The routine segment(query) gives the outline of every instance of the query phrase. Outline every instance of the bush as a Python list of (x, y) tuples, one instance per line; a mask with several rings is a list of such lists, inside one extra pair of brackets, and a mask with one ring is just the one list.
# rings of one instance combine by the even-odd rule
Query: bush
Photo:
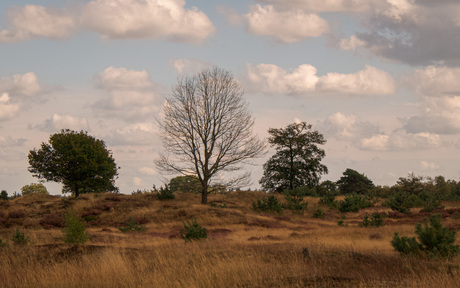
[(319, 204), (331, 205), (335, 200), (335, 195), (333, 194), (324, 194), (324, 195), (320, 197)]
[(264, 197), (262, 200), (258, 200), (252, 204), (255, 211), (262, 211), (281, 212), (282, 210), (282, 206), (274, 195), (272, 195), (267, 198)]
[(9, 242), (3, 241), (1, 238), (0, 240), (0, 248), (4, 248), (9, 246), (8, 243)]
[(23, 186), (21, 189), (22, 195), (24, 196), (30, 194), (35, 194), (33, 193), (40, 194), (44, 194), (49, 195), (49, 194), (45, 186), (41, 183), (31, 183), (31, 184)]
[(0, 193), (0, 200), (8, 200), (8, 194), (6, 190), (2, 190)]
[(338, 220), (338, 226), (347, 226), (349, 225), (345, 223), (346, 218), (343, 214), (341, 218), (341, 219)]
[(342, 201), (338, 201), (337, 204), (339, 211), (344, 212), (342, 213), (349, 212), (357, 212), (361, 209), (375, 206), (373, 202), (372, 202), (370, 197), (362, 195), (353, 194), (348, 196)]
[(59, 227), (64, 227), (65, 223), (65, 219), (60, 215), (56, 214), (47, 214), (47, 215), (43, 217), (40, 221), (40, 224), (46, 228)]
[[(384, 213), (375, 212), (370, 215), (367, 213), (365, 214), (363, 222), (359, 223), (359, 226), (364, 227), (369, 227), (367, 226), (375, 227), (379, 227), (384, 225), (384, 223), (385, 213)], [(370, 220), (369, 218), (370, 216)]]
[(24, 234), (25, 233), (19, 231), (19, 228), (17, 228), (16, 231), (17, 232), (13, 235), (11, 240), (12, 240), (14, 244), (22, 245), (26, 245), (30, 242), (30, 238)]
[(423, 210), (422, 208), (421, 212), (432, 212), (435, 210), (439, 210), (444, 209), (444, 207), (441, 202), (437, 197), (433, 196), (426, 199), (423, 204)]
[(304, 197), (302, 192), (300, 191), (293, 190), (289, 190), (285, 192), (285, 197), (286, 203), (283, 204), (282, 207), (283, 208), (294, 211), (295, 212), (303, 214), (304, 210), (306, 210), (308, 205), (307, 201), (304, 202), (303, 199)]
[(206, 228), (201, 227), (196, 221), (196, 218), (193, 222), (187, 221), (187, 223), (184, 222), (184, 227), (183, 231), (181, 228), (180, 232), (181, 238), (185, 240), (187, 242), (192, 240), (196, 240), (203, 239), (207, 238), (207, 232)]
[(118, 229), (122, 232), (124, 233), (137, 231), (138, 232), (144, 232), (146, 231), (146, 227), (145, 226), (141, 224), (132, 217), (130, 217), (126, 222), (124, 227), (119, 227)]
[(164, 187), (160, 187), (157, 191), (154, 185), (154, 189), (157, 193), (157, 198), (160, 200), (168, 200), (175, 199), (175, 196), (167, 184), (166, 183)]
[(416, 232), (418, 240), (414, 237), (399, 237), (398, 233), (395, 233), (394, 237), (391, 243), (395, 250), (403, 254), (409, 255), (435, 257), (453, 257), (457, 255), (459, 251), (459, 246), (454, 244), (456, 236), (456, 231), (450, 230), (446, 227), (443, 227), (441, 223), (441, 214), (435, 214), (430, 216), (430, 218), (425, 218), (423, 225), (419, 223), (416, 226)]
[(86, 242), (89, 238), (89, 234), (85, 231), (86, 227), (85, 223), (77, 216), (73, 213), (70, 212), (65, 215), (65, 227), (63, 230), (65, 236), (64, 239), (65, 243), (69, 243), (82, 244)]
[(322, 210), (318, 208), (316, 212), (314, 212), (313, 217), (315, 218), (319, 218), (324, 219), (325, 216), (323, 211)]
[(384, 204), (384, 205), (389, 207), (390, 208), (394, 211), (395, 211), (406, 214), (411, 214), (410, 209), (414, 207), (415, 203), (415, 195), (411, 196), (408, 192), (402, 191), (395, 191), (387, 200)]

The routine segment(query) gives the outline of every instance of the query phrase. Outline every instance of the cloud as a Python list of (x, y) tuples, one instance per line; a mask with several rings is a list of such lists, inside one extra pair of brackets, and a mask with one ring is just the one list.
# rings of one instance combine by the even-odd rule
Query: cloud
[(426, 98), (425, 101), (422, 105), (422, 113), (419, 115), (411, 117), (402, 121), (405, 121), (404, 128), (408, 133), (419, 133), (424, 132), (442, 134), (455, 134), (460, 133), (460, 96), (454, 96), (456, 97)]
[(22, 152), (14, 149), (8, 148), (3, 148), (5, 149), (0, 149), (0, 160), (2, 160), (10, 162), (17, 161), (21, 161), (26, 159), (26, 155)]
[(180, 74), (195, 74), (207, 68), (210, 68), (214, 66), (212, 63), (203, 61), (196, 59), (173, 59), (169, 61), (169, 66)]
[(151, 145), (156, 138), (157, 128), (153, 123), (149, 122), (144, 122), (142, 123), (136, 123), (111, 131), (109, 135), (105, 138), (110, 145), (116, 146), (131, 145), (135, 146), (142, 145)]
[(9, 120), (13, 118), (19, 113), (20, 109), (20, 105), (18, 104), (11, 103), (11, 101), (8, 93), (3, 93), (3, 94), (0, 98), (0, 121), (4, 121)]
[(355, 50), (359, 47), (363, 47), (365, 44), (365, 42), (354, 35), (353, 35), (348, 39), (341, 39), (340, 42), (340, 48), (343, 50)]
[(131, 70), (124, 68), (109, 67), (95, 77), (95, 86), (105, 92), (104, 98), (93, 104), (93, 108), (97, 111), (102, 113), (109, 117), (115, 117), (128, 119), (144, 117), (155, 112), (157, 108), (156, 98), (154, 94), (154, 85), (150, 78), (149, 74), (145, 70), (141, 71)]
[(37, 76), (31, 72), (32, 73), (17, 74), (7, 77), (0, 78), (0, 121), (6, 121), (15, 118), (20, 112), (24, 106), (28, 105), (29, 100), (39, 95), (42, 90), (38, 82)]
[(379, 128), (371, 123), (359, 119), (356, 115), (348, 114), (338, 112), (329, 116), (322, 122), (317, 123), (316, 128), (320, 131), (326, 136), (335, 138), (342, 141), (355, 141), (365, 137), (370, 137), (371, 135), (379, 133)]
[(310, 93), (314, 92), (319, 93), (332, 93), (356, 95), (377, 95), (392, 94), (395, 89), (394, 79), (387, 73), (371, 66), (366, 66), (364, 70), (349, 74), (333, 73), (329, 73), (320, 77), (317, 76), (317, 70), (314, 66), (307, 64), (301, 65), (291, 72), (289, 72), (278, 66), (271, 64), (261, 64), (257, 65), (247, 64), (248, 80), (252, 89), (262, 92), (294, 95)]
[(19, 138), (15, 139), (10, 136), (1, 136), (0, 134), (0, 147), (16, 147), (21, 146), (28, 140), (24, 138)]
[(62, 39), (70, 36), (76, 28), (76, 22), (75, 18), (64, 10), (42, 7), (44, 6), (27, 5), (23, 7), (16, 7), (10, 8), (7, 12), (7, 23), (8, 28), (0, 31), (0, 43), (6, 43), (23, 41), (35, 38)]
[(371, 6), (372, 0), (324, 0), (320, 1), (316, 0), (256, 0), (258, 2), (275, 5), (274, 6), (279, 9), (301, 9), (305, 11), (324, 12), (361, 12), (369, 10)]
[(231, 25), (238, 25), (243, 23), (244, 19), (244, 17), (234, 10), (233, 9), (222, 5), (217, 7), (217, 12), (224, 16)]
[(361, 26), (364, 31), (353, 35), (363, 44), (355, 47), (363, 46), (377, 56), (413, 65), (431, 65), (437, 63), (443, 63), (450, 66), (460, 66), (460, 55), (457, 50), (460, 45), (460, 1), (435, 1), (436, 5), (428, 1), (396, 0), (381, 1), (373, 1), (372, 9), (363, 14), (366, 20), (361, 22)]
[(262, 6), (258, 4), (250, 6), (250, 12), (245, 15), (247, 22), (246, 29), (251, 33), (256, 35), (269, 36), (280, 42), (289, 43), (297, 42), (305, 39), (309, 37), (317, 37), (322, 35), (328, 31), (328, 26), (327, 22), (316, 14), (306, 13), (300, 10), (278, 11), (271, 5)]
[(87, 118), (73, 117), (75, 116), (57, 114), (53, 114), (50, 118), (45, 120), (42, 124), (39, 124), (34, 126), (30, 126), (29, 128), (49, 132), (54, 132), (58, 131), (62, 129), (67, 129), (79, 131), (82, 130), (89, 131), (89, 124)]
[(417, 69), (408, 77), (407, 82), (412, 86), (420, 93), (424, 95), (431, 96), (439, 96), (456, 95), (460, 96), (460, 81), (458, 80), (460, 75), (460, 68), (454, 68), (443, 66), (429, 66), (422, 69)]
[(389, 135), (382, 134), (374, 135), (371, 137), (362, 139), (360, 145), (361, 143), (361, 149), (365, 150), (376, 151), (396, 151), (427, 150), (440, 147), (442, 145), (442, 141), (439, 135), (430, 133), (408, 133), (403, 130), (397, 130)]
[(154, 168), (148, 167), (140, 167), (138, 171), (143, 174), (146, 175), (156, 175), (157, 173), (157, 172)]
[(318, 82), (317, 69), (311, 65), (307, 64), (301, 65), (290, 73), (282, 68), (272, 64), (261, 64), (257, 65), (247, 64), (248, 79), (252, 85), (253, 88), (255, 88), (261, 92), (288, 94), (293, 94), (306, 93), (315, 91), (316, 83)]
[(206, 15), (195, 7), (189, 9), (185, 9), (185, 0), (145, 0), (141, 1), (137, 0), (94, 0), (85, 5), (83, 10), (81, 20), (84, 26), (91, 30), (96, 32), (106, 38), (112, 39), (165, 38), (171, 41), (198, 43), (203, 41), (215, 31), (215, 27)]
[(421, 169), (424, 170), (439, 170), (440, 168), (439, 164), (433, 162), (421, 161), (420, 164)]
[(395, 87), (393, 78), (387, 73), (371, 66), (366, 65), (365, 69), (352, 74), (329, 73), (319, 79), (317, 89), (324, 92), (330, 92), (351, 94), (370, 95), (382, 95), (394, 93)]
[(41, 88), (38, 81), (36, 74), (32, 72), (22, 74), (16, 74), (12, 76), (8, 77), (0, 78), (0, 93), (7, 93), (14, 96), (32, 96), (36, 95), (40, 92)]

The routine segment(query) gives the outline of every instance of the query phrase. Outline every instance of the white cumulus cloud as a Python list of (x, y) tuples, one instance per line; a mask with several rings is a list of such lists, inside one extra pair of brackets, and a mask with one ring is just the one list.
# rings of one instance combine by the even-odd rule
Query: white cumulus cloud
[(443, 143), (442, 139), (439, 135), (430, 133), (408, 133), (403, 130), (397, 130), (392, 133), (388, 135), (383, 134), (373, 135), (372, 137), (361, 139), (361, 149), (365, 150), (378, 151), (397, 151), (401, 150), (405, 151), (418, 150), (427, 150), (440, 147)]
[(361, 12), (369, 10), (373, 1), (371, 0), (256, 0), (262, 3), (271, 4), (280, 9), (301, 9), (306, 11), (325, 12)]
[(460, 95), (460, 68), (454, 68), (443, 66), (429, 66), (422, 69), (417, 69), (408, 77), (408, 81), (410, 85), (414, 87), (419, 93), (430, 96)]
[(278, 11), (271, 5), (262, 6), (258, 4), (251, 6), (249, 13), (245, 15), (247, 22), (247, 30), (251, 33), (257, 35), (270, 36), (281, 42), (290, 43), (301, 41), (309, 37), (317, 37), (322, 35), (328, 31), (328, 26), (327, 22), (316, 14), (307, 13), (300, 10)]
[(79, 131), (80, 130), (84, 130), (88, 131), (90, 127), (89, 126), (89, 121), (85, 118), (70, 116), (72, 115), (53, 114), (50, 118), (45, 120), (42, 124), (31, 126), (31, 128), (39, 129), (40, 130), (50, 132), (55, 132), (62, 129), (67, 129)]
[(75, 29), (77, 24), (75, 18), (70, 14), (63, 10), (54, 9), (41, 6), (30, 5), (26, 5), (23, 7), (16, 7), (10, 8), (7, 12), (7, 22), (8, 28), (0, 31), (0, 42), (15, 42), (27, 40), (34, 38), (60, 39), (69, 37)]
[(186, 58), (182, 59), (171, 59), (169, 62), (169, 66), (180, 74), (195, 74), (205, 69), (210, 68), (214, 65), (213, 64), (205, 61), (197, 60), (199, 59), (187, 58), (189, 59)]
[(248, 80), (251, 84), (251, 88), (257, 91), (270, 93), (289, 94), (302, 94), (315, 92), (320, 93), (332, 93), (356, 95), (379, 95), (390, 94), (395, 91), (395, 86), (393, 78), (387, 73), (371, 66), (366, 66), (364, 70), (349, 74), (333, 73), (329, 73), (320, 77), (317, 76), (317, 70), (314, 66), (307, 64), (301, 65), (291, 72), (287, 71), (279, 66), (271, 64), (262, 64), (256, 65), (248, 64), (247, 67)]
[(82, 22), (89, 29), (94, 31), (107, 38), (113, 39), (136, 38), (159, 38), (163, 37), (173, 41), (179, 41), (195, 43), (201, 42), (208, 37), (215, 31), (215, 27), (207, 16), (201, 11), (194, 7), (190, 9), (185, 9), (185, 0), (93, 0), (84, 7), (82, 14)]
[(319, 122), (316, 126), (317, 129), (323, 133), (328, 137), (333, 137), (339, 140), (353, 141), (379, 133), (379, 129), (377, 126), (370, 123), (366, 121), (361, 120), (358, 116), (351, 114), (347, 114), (338, 112), (327, 117), (323, 122)]

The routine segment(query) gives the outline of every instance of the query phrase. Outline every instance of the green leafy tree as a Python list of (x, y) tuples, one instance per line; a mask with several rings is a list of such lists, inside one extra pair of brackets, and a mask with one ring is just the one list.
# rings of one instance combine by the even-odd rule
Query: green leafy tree
[(169, 183), (169, 187), (172, 192), (181, 191), (181, 192), (200, 193), (201, 191), (201, 183), (198, 177), (197, 177), (193, 175), (187, 175), (183, 176), (178, 176), (171, 179)]
[(49, 143), (42, 143), (40, 149), (31, 150), (28, 156), (30, 166), (29, 170), (35, 177), (49, 181), (59, 182), (63, 184), (63, 193), (69, 192), (78, 197), (80, 193), (107, 191), (117, 191), (118, 189), (114, 186), (118, 168), (112, 156), (111, 151), (106, 148), (104, 141), (95, 138), (82, 131), (78, 132), (66, 129), (50, 136)]
[(31, 183), (31, 184), (23, 186), (21, 189), (21, 192), (23, 196), (28, 195), (26, 194), (31, 194), (35, 193), (40, 194), (44, 194), (49, 195), (49, 194), (45, 186), (41, 183)]
[(250, 159), (264, 156), (265, 144), (256, 137), (253, 133), (254, 120), (248, 109), (243, 97), (243, 93), (238, 83), (230, 73), (218, 67), (204, 70), (193, 76), (181, 79), (173, 89), (171, 97), (167, 98), (163, 109), (162, 118), (158, 120), (164, 151), (156, 160), (156, 164), (159, 170), (168, 173), (178, 173), (186, 176), (192, 173), (197, 176), (201, 184), (201, 204), (206, 204), (210, 186), (218, 174), (225, 172), (234, 172), (235, 178), (227, 181), (234, 186), (248, 185), (249, 173), (236, 174), (235, 172), (242, 169), (241, 163), (247, 163)]
[(72, 212), (68, 212), (65, 216), (65, 228), (63, 229), (64, 235), (64, 239), (65, 243), (83, 244), (89, 239), (89, 235), (86, 231), (86, 226), (84, 222), (76, 215)]
[(343, 176), (337, 181), (337, 185), (341, 194), (350, 194), (354, 193), (361, 194), (366, 194), (374, 188), (373, 182), (367, 177), (363, 174), (361, 174), (356, 171), (352, 169), (347, 169), (343, 172)]
[(266, 191), (271, 192), (282, 192), (287, 189), (292, 190), (297, 187), (304, 186), (312, 187), (318, 185), (321, 175), (329, 172), (325, 165), (321, 164), (321, 160), (325, 157), (325, 151), (318, 146), (325, 144), (326, 141), (321, 133), (311, 130), (311, 125), (305, 122), (289, 124), (285, 129), (278, 129), (270, 128), (269, 131), (270, 136), (268, 140), (271, 145), (276, 147), (276, 152), (264, 165), (264, 172), (263, 176), (259, 182)]
[(400, 177), (397, 182), (397, 186), (398, 186), (403, 190), (411, 194), (417, 195), (426, 190), (425, 184), (423, 181), (423, 177), (421, 176), (417, 176), (413, 173), (411, 173), (406, 177)]
[(4, 200), (8, 200), (8, 194), (6, 190), (2, 190), (0, 193), (0, 199)]

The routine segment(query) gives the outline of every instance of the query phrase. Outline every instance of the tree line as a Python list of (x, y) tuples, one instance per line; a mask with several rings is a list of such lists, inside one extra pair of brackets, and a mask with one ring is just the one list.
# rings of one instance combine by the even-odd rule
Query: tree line
[[(173, 189), (191, 191), (201, 193), (201, 202), (206, 205), (208, 194), (249, 185), (250, 173), (237, 173), (243, 170), (244, 164), (253, 164), (253, 159), (263, 157), (267, 150), (266, 142), (259, 139), (253, 132), (254, 120), (243, 97), (243, 91), (234, 77), (228, 71), (215, 67), (181, 79), (172, 89), (171, 96), (165, 100), (162, 113), (157, 121), (164, 150), (155, 158), (155, 165), (161, 172), (175, 176), (169, 184)], [(281, 193), (302, 189), (303, 193), (329, 194), (366, 193), (370, 191), (379, 195), (389, 195), (401, 187), (410, 194), (430, 193), (435, 190), (442, 195), (457, 195), (459, 190), (457, 182), (439, 176), (432, 180), (425, 179), (414, 176), (399, 179), (395, 187), (377, 187), (366, 176), (351, 169), (346, 170), (343, 177), (336, 182), (328, 181), (320, 182), (321, 176), (328, 173), (327, 167), (321, 163), (326, 154), (322, 147), (326, 142), (324, 136), (305, 122), (291, 123), (286, 128), (270, 128), (268, 142), (276, 151), (263, 166), (265, 172), (259, 182), (265, 191)], [(40, 149), (31, 150), (28, 156), (30, 173), (42, 181), (54, 181), (63, 184), (63, 193), (69, 192), (77, 198), (81, 193), (98, 192), (118, 192), (115, 182), (119, 168), (104, 141), (90, 136), (87, 132), (64, 129), (50, 136), (48, 143), (42, 143)], [(223, 173), (235, 176), (225, 181), (221, 181)]]

